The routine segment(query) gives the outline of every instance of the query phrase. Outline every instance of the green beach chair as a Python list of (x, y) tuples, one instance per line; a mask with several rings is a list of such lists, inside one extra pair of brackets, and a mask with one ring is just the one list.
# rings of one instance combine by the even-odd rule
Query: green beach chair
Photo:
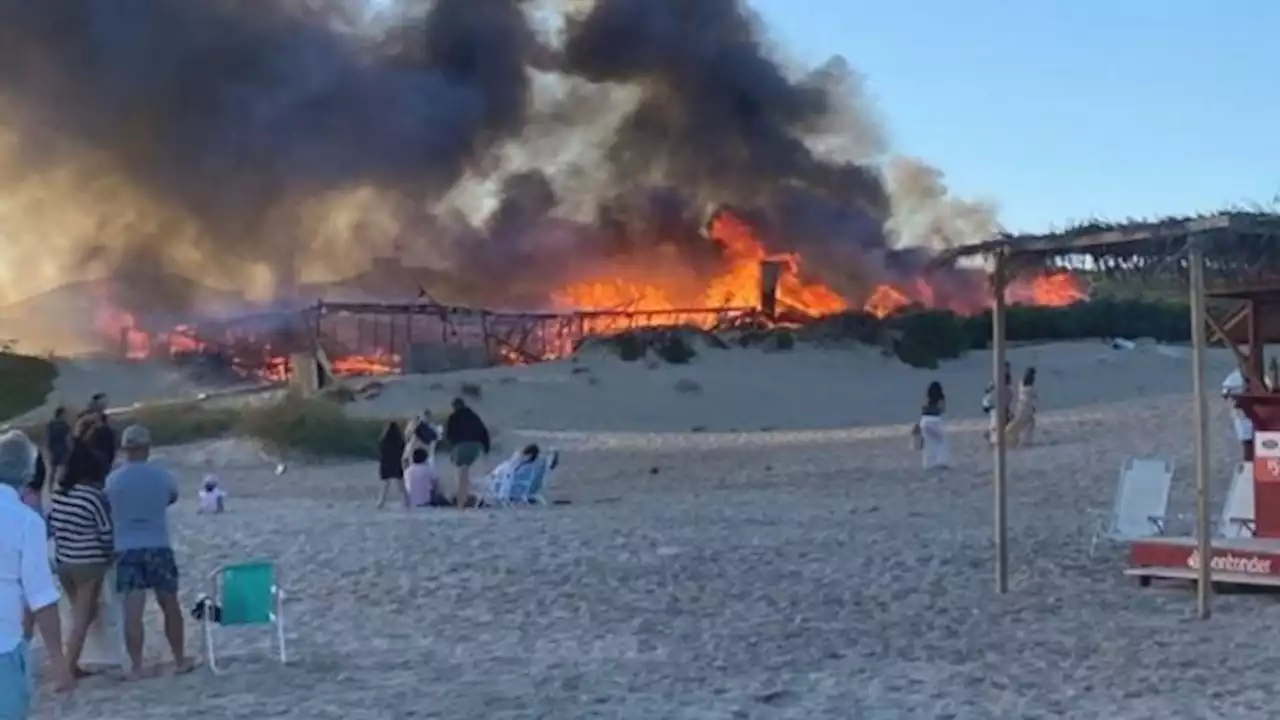
[(202, 616), (205, 646), (210, 669), (215, 673), (221, 672), (217, 665), (214, 636), (216, 627), (237, 627), (272, 624), (276, 629), (279, 657), (281, 664), (288, 662), (285, 638), (285, 622), (283, 612), (284, 591), (279, 587), (275, 565), (265, 560), (222, 566), (210, 576), (211, 595), (216, 604), (206, 603)]

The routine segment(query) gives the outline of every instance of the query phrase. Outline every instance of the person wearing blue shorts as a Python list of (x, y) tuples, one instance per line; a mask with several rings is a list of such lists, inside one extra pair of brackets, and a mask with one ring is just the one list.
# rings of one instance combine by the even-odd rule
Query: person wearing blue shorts
[(132, 425), (123, 432), (121, 446), (126, 462), (107, 476), (106, 491), (111, 510), (117, 559), (116, 572), (116, 589), (123, 596), (125, 643), (131, 665), (126, 680), (141, 677), (144, 639), (143, 618), (147, 593), (153, 594), (162, 612), (165, 634), (172, 652), (177, 673), (189, 672), (195, 666), (185, 654), (184, 622), (178, 597), (179, 573), (171, 543), (167, 518), (168, 508), (179, 499), (177, 485), (172, 473), (149, 461), (151, 441), (149, 432), (142, 425)]

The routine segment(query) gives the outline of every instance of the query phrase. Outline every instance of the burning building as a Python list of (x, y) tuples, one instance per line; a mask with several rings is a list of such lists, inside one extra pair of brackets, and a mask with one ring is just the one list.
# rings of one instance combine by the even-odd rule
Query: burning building
[[(411, 348), (428, 343), (481, 344), (490, 356), (525, 361), (563, 352), (565, 338), (641, 322), (709, 324), (771, 304), (778, 317), (801, 318), (858, 309), (882, 315), (911, 303), (980, 311), (982, 277), (968, 273), (924, 274), (931, 250), (993, 229), (991, 208), (950, 197), (937, 172), (916, 161), (884, 162), (888, 150), (853, 72), (841, 59), (808, 70), (789, 69), (770, 55), (763, 26), (741, 0), (598, 0), (574, 4), (549, 23), (545, 8), (527, 0), (412, 0), (395, 4), (374, 24), (346, 14), (341, 3), (204, 1), (140, 3), (123, 14), (93, 3), (0, 3), (0, 194), (0, 257), (1, 293), (91, 270), (114, 279), (119, 292), (102, 303), (99, 334), (131, 356), (166, 354), (273, 375), (295, 346), (318, 343), (335, 365), (368, 370), (413, 365)], [(388, 254), (420, 267), (431, 303), (392, 292), (343, 304), (302, 290), (317, 278), (346, 277)], [(180, 292), (154, 292), (136, 280), (138, 267), (157, 268), (250, 293), (260, 314), (230, 321)], [(1072, 278), (1058, 274), (1013, 290), (1015, 300), (1060, 304), (1081, 295)]]

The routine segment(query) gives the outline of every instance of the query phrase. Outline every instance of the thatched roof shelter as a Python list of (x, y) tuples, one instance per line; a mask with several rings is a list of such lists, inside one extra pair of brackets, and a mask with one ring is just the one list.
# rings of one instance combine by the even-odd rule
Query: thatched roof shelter
[(1133, 278), (1185, 276), (1185, 251), (1191, 242), (1199, 243), (1207, 260), (1206, 281), (1212, 287), (1249, 285), (1272, 280), (1280, 289), (1280, 213), (1253, 211), (1227, 211), (1215, 214), (1113, 223), (1092, 221), (1052, 233), (1023, 235), (1002, 234), (987, 241), (945, 251), (934, 260), (935, 265), (947, 265), (966, 257), (991, 257), (1003, 253), (1011, 262), (1012, 269), (1061, 264), (1087, 257), (1095, 270), (1109, 274)]
[[(1200, 557), (1212, 557), (1208, 497), (1207, 386), (1204, 355), (1206, 340), (1215, 336), (1235, 341), (1228, 344), (1236, 355), (1249, 389), (1236, 400), (1255, 422), (1266, 419), (1265, 430), (1280, 422), (1280, 397), (1269, 393), (1262, 379), (1262, 344), (1273, 337), (1280, 340), (1280, 214), (1255, 211), (1232, 211), (1209, 215), (1118, 224), (1091, 222), (1058, 232), (1038, 235), (1002, 235), (985, 242), (949, 250), (934, 260), (935, 267), (950, 265), (965, 257), (993, 260), (992, 383), (1001, 383), (1005, 346), (1003, 289), (1010, 276), (1057, 267), (1086, 265), (1091, 271), (1135, 282), (1152, 280), (1167, 284), (1170, 279), (1188, 282), (1192, 333), (1192, 380), (1195, 402), (1197, 507), (1194, 546)], [(998, 593), (1008, 590), (1006, 426), (993, 427), (994, 461), (996, 573)], [(1208, 618), (1212, 583), (1210, 562), (1202, 562), (1196, 570), (1198, 616)], [(1240, 308), (1226, 318), (1232, 322), (1226, 326), (1207, 313), (1206, 297), (1238, 299)], [(1138, 566), (1126, 571), (1144, 577), (1182, 577), (1186, 567), (1167, 569)], [(996, 419), (1009, 417), (1002, 393), (992, 415)], [(1237, 344), (1248, 344), (1248, 352), (1242, 352)]]
[[(1253, 211), (1228, 211), (1215, 214), (1117, 223), (1089, 222), (1051, 233), (1028, 235), (1000, 235), (988, 241), (947, 250), (932, 261), (935, 266), (950, 265), (963, 258), (991, 259), (1002, 254), (1009, 271), (1014, 274), (1038, 271), (1048, 266), (1077, 265), (1087, 259), (1090, 270), (1135, 283), (1181, 281), (1187, 280), (1187, 250), (1192, 243), (1198, 244), (1204, 254), (1206, 292), (1212, 298), (1254, 301), (1274, 310), (1258, 313), (1260, 325), (1254, 328), (1266, 343), (1280, 342), (1280, 213)], [(1210, 342), (1221, 341), (1223, 335), (1240, 345), (1250, 341), (1245, 304), (1241, 304), (1210, 328)]]

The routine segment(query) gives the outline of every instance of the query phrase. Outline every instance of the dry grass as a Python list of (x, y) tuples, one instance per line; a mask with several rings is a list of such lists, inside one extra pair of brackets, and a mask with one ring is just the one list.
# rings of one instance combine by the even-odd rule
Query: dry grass
[[(350, 458), (377, 458), (377, 440), (385, 425), (382, 421), (348, 417), (336, 401), (322, 397), (313, 399), (290, 396), (274, 404), (240, 408), (214, 407), (198, 402), (146, 407), (112, 416), (118, 429), (137, 422), (150, 429), (154, 443), (159, 446), (182, 444), (225, 437), (244, 436), (256, 438), (276, 452), (321, 457)], [(37, 441), (43, 436), (43, 427), (31, 427), (26, 430)]]

